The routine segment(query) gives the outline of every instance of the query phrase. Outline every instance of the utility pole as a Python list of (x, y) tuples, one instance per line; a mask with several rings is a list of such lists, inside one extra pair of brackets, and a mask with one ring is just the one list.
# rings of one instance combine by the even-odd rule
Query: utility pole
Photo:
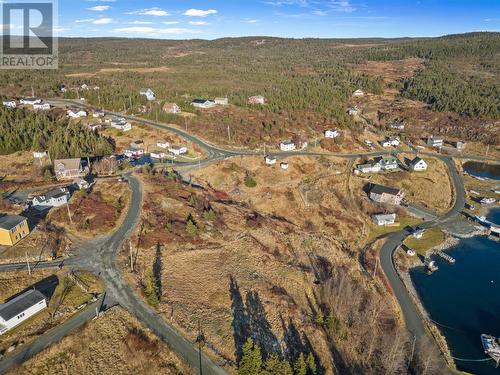
[(266, 156), (266, 145), (264, 142), (264, 155), (262, 156)]
[(25, 253), (27, 266), (29, 275), (31, 276), (31, 270), (28, 257), (27, 252), (27, 250)]
[(32, 94), (32, 98), (36, 97), (35, 96), (35, 94), (33, 86), (31, 86)]
[(410, 357), (408, 364), (408, 367), (409, 369), (412, 362), (414, 354), (416, 342), (416, 337), (417, 336), (413, 335), (413, 340), (411, 352)]
[(98, 92), (98, 101), (100, 107), (101, 105), (100, 94)]
[(203, 375), (202, 360), (202, 345), (205, 341), (205, 338), (201, 330), (201, 325), (200, 320), (198, 320), (198, 324), (199, 332), (196, 341), (198, 343), (199, 365), (199, 374), (202, 375)]
[(229, 141), (231, 141), (231, 137), (230, 126), (229, 124), (227, 128), (228, 133), (228, 137)]
[(130, 262), (131, 272), (135, 272), (134, 271), (133, 254), (132, 245), (130, 241), (129, 242), (129, 248), (130, 258)]
[(68, 201), (66, 205), (67, 207), (68, 214), (70, 221), (70, 223), (73, 224), (72, 218), (69, 206), (69, 202)]

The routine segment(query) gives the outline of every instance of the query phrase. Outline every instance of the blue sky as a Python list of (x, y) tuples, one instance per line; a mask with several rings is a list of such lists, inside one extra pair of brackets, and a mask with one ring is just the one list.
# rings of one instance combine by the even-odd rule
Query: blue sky
[(83, 36), (87, 37), (110, 36), (180, 39), (194, 38), (209, 39), (224, 37), (246, 36), (315, 37), (377, 37), (432, 36), (473, 31), (500, 31), (500, 0), (310, 0), (170, 0), (166, 1), (142, 0), (59, 0), (59, 36)]

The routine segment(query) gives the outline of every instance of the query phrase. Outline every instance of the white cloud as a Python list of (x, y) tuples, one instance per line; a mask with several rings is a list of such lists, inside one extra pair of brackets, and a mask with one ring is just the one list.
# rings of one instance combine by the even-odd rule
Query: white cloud
[(148, 25), (153, 24), (153, 22), (147, 21), (130, 21), (132, 22), (128, 22), (128, 24), (135, 25)]
[(75, 20), (75, 23), (86, 23), (91, 22), (95, 20), (94, 18), (91, 18), (87, 19), (81, 19)]
[(339, 12), (352, 12), (356, 11), (356, 7), (355, 7), (347, 0), (342, 0), (340, 1), (329, 1), (328, 6), (329, 7), (334, 11)]
[(160, 8), (156, 7), (153, 8), (143, 9), (142, 10), (134, 11), (126, 13), (127, 14), (139, 15), (150, 16), (163, 17), (168, 16), (171, 14), (166, 11)]
[(92, 8), (87, 8), (87, 10), (99, 12), (105, 11), (110, 9), (111, 7), (107, 5), (97, 5), (99, 6), (90, 7)]
[(190, 21), (189, 24), (195, 26), (204, 26), (209, 25), (209, 23), (205, 21)]
[(179, 24), (179, 21), (165, 21), (161, 23), (164, 23), (162, 24), (168, 25), (172, 25)]
[(105, 25), (113, 23), (113, 19), (111, 18), (99, 18), (91, 22), (94, 24), (99, 25)]
[(261, 21), (254, 19), (247, 19), (242, 21), (245, 23), (252, 24), (258, 23)]
[(216, 14), (217, 14), (217, 10), (212, 9), (204, 10), (194, 9), (190, 9), (183, 13), (183, 15), (191, 17), (205, 17), (209, 15)]

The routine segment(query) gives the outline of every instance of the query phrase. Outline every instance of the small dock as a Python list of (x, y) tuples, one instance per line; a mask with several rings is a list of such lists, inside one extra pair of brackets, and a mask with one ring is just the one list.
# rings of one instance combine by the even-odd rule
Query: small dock
[(442, 251), (438, 251), (434, 253), (448, 262), (452, 264), (454, 264), (456, 262), (455, 258), (454, 258), (447, 254)]

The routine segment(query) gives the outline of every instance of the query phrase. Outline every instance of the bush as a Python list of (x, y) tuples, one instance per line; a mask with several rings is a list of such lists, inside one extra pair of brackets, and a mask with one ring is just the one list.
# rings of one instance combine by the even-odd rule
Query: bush
[(244, 182), (246, 187), (251, 188), (253, 188), (257, 186), (257, 182), (249, 175), (248, 174), (245, 178)]

